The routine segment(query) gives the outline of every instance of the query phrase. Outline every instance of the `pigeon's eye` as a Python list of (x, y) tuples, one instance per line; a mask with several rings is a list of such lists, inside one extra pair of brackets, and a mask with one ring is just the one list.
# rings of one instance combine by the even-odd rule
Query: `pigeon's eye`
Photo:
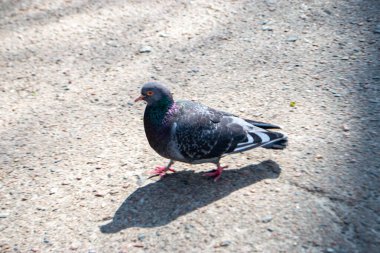
[(147, 93), (145, 93), (149, 96), (151, 96), (155, 93), (152, 91), (147, 91)]

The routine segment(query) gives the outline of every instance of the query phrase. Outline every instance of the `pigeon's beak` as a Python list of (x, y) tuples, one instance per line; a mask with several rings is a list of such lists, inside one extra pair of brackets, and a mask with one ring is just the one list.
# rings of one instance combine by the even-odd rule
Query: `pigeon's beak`
[(136, 102), (143, 100), (145, 97), (146, 96), (142, 95), (140, 96), (133, 101)]

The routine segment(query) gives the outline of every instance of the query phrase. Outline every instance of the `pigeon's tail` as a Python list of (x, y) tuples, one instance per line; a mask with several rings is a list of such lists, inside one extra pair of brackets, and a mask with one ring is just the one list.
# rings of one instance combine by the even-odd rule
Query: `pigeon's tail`
[(235, 148), (231, 151), (228, 153), (234, 153), (241, 152), (258, 147), (262, 147), (268, 149), (284, 149), (287, 145), (287, 138), (284, 134), (277, 132), (268, 131), (262, 130), (264, 131), (258, 131), (248, 132), (246, 133), (246, 137), (243, 141), (238, 143)]
[(276, 132), (266, 132), (270, 137), (270, 141), (267, 142), (260, 146), (267, 149), (284, 149), (287, 147), (288, 143), (288, 138), (284, 134)]

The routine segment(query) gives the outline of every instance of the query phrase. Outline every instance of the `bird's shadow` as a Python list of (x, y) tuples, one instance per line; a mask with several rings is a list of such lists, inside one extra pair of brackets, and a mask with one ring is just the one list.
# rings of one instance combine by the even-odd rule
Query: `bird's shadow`
[(182, 171), (168, 175), (156, 182), (147, 185), (138, 189), (129, 196), (122, 204), (115, 213), (111, 222), (100, 227), (101, 233), (115, 233), (127, 228), (134, 227), (155, 227), (162, 226), (169, 223), (179, 217), (222, 198), (237, 190), (265, 179), (274, 179), (279, 177), (281, 170), (278, 164), (271, 160), (268, 160), (256, 165), (251, 165), (238, 169), (225, 170), (222, 175), (221, 179), (217, 182), (202, 176), (203, 173), (194, 173), (194, 171)]

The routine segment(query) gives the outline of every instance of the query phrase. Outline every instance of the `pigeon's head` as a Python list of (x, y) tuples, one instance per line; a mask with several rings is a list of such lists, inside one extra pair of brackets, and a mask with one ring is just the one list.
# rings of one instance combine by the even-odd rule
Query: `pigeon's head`
[(148, 105), (156, 104), (157, 103), (161, 103), (165, 104), (173, 102), (173, 98), (171, 93), (170, 90), (161, 84), (154, 82), (149, 82), (145, 84), (144, 84), (141, 90), (141, 96), (139, 96), (136, 100), (135, 98), (135, 102), (143, 100), (147, 102)]

